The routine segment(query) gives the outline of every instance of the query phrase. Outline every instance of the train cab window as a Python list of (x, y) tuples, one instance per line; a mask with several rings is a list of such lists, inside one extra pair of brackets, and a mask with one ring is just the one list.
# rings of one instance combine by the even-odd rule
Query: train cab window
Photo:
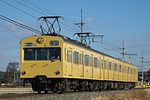
[(84, 63), (87, 67), (89, 64), (89, 55), (84, 55)]
[(25, 48), (24, 51), (24, 60), (34, 60), (35, 58), (35, 49), (29, 48)]
[(97, 67), (98, 63), (97, 65), (97, 61), (98, 61), (96, 57), (94, 57), (94, 67)]
[(56, 59), (61, 60), (61, 56), (60, 58), (61, 54), (61, 49), (59, 48), (25, 48), (24, 51), (24, 60), (58, 60)]
[(49, 55), (49, 60), (61, 60), (61, 49), (59, 48), (49, 48), (49, 53), (48, 51)]
[(43, 48), (39, 49), (37, 49), (36, 58), (36, 60), (48, 60), (47, 53), (47, 49)]

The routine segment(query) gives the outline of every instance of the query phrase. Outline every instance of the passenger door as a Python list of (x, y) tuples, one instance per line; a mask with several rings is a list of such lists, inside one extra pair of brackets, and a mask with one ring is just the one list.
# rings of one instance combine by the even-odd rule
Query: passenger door
[(72, 76), (73, 75), (72, 71), (73, 67), (73, 62), (72, 58), (73, 58), (72, 52), (72, 48), (68, 48), (66, 52), (67, 57), (66, 61), (67, 59), (66, 64), (67, 74), (68, 76)]

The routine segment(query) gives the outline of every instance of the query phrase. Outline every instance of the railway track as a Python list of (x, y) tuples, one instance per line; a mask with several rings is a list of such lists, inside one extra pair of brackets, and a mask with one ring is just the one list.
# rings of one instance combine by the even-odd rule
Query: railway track
[(9, 100), (7, 99), (12, 100), (44, 100), (42, 99), (48, 100), (46, 99), (51, 100), (76, 100), (80, 99), (80, 100), (84, 99), (91, 100), (91, 98), (102, 97), (107, 97), (109, 96), (123, 94), (132, 93), (136, 91), (150, 90), (149, 88), (145, 89), (141, 88), (134, 88), (136, 89), (126, 90), (118, 90), (102, 91), (101, 92), (97, 91), (90, 92), (84, 91), (77, 91), (79, 92), (68, 91), (61, 94), (56, 93), (52, 93), (50, 92), (46, 94), (45, 93), (39, 94), (29, 91), (31, 93), (27, 93), (27, 91), (23, 93), (24, 92), (20, 93), (18, 92), (20, 91), (16, 91), (16, 93), (14, 92), (10, 93), (9, 91), (9, 93), (5, 93), (0, 95), (0, 100)]

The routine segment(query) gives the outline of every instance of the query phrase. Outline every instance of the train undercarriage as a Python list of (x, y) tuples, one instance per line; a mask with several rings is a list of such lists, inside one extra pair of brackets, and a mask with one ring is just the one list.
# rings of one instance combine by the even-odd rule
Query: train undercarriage
[(44, 76), (38, 76), (32, 79), (28, 79), (31, 83), (33, 91), (38, 91), (36, 92), (40, 93), (44, 91), (44, 93), (48, 93), (48, 91), (50, 91), (56, 93), (61, 93), (65, 91), (94, 91), (111, 90), (117, 90), (130, 89), (134, 88), (136, 83), (134, 82), (126, 82), (110, 81), (94, 80), (74, 79), (57, 78), (47, 78)]

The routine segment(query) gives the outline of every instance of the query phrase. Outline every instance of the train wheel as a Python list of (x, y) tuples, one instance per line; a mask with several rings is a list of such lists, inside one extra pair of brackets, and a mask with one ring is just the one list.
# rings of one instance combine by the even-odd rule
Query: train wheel
[(64, 88), (63, 84), (59, 84), (59, 88), (58, 86), (57, 91), (60, 95), (63, 91), (64, 92), (65, 89)]
[(90, 83), (89, 82), (88, 89), (90, 92), (93, 91), (93, 85), (94, 84)]
[(53, 93), (57, 93), (57, 89), (55, 88), (53, 88), (52, 91)]

